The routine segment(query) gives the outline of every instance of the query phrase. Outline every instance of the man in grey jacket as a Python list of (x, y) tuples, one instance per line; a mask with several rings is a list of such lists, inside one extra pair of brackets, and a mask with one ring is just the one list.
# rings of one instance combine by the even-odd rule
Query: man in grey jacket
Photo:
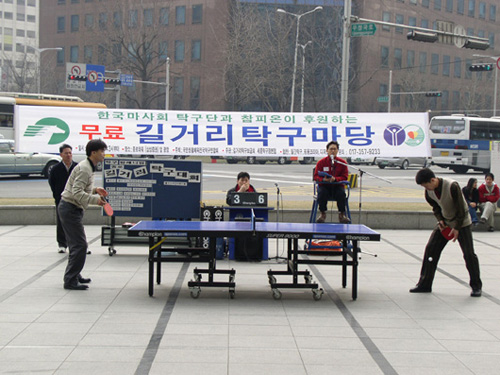
[(105, 189), (98, 187), (94, 189), (94, 174), (96, 165), (104, 160), (107, 145), (100, 139), (96, 139), (88, 142), (86, 146), (86, 152), (87, 158), (79, 163), (72, 172), (61, 195), (62, 199), (58, 206), (58, 210), (66, 238), (69, 250), (68, 263), (64, 276), (64, 288), (71, 290), (86, 290), (91, 279), (82, 277), (80, 273), (84, 267), (88, 246), (84, 229), (83, 222), (84, 211), (91, 204), (102, 206), (106, 203), (104, 199), (108, 194)]
[(438, 222), (426, 246), (419, 280), (416, 286), (409, 291), (413, 293), (431, 293), (432, 285), (437, 266), (441, 253), (449, 240), (442, 232), (447, 227), (451, 228), (451, 238), (454, 242), (458, 239), (470, 278), (471, 297), (480, 297), (482, 292), (482, 282), (480, 278), (480, 272), (478, 258), (474, 251), (473, 240), (471, 228), (471, 219), (465, 199), (457, 182), (446, 178), (437, 178), (429, 168), (423, 168), (416, 174), (416, 183), (425, 188), (425, 199), (432, 206), (433, 212)]

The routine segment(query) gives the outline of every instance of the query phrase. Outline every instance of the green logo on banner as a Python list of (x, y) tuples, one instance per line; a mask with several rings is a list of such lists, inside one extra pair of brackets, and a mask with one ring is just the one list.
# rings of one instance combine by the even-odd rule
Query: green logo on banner
[(43, 118), (34, 125), (29, 125), (24, 133), (24, 137), (46, 137), (51, 136), (47, 144), (58, 144), (63, 142), (69, 137), (70, 131), (69, 126), (65, 122), (60, 119), (56, 118)]

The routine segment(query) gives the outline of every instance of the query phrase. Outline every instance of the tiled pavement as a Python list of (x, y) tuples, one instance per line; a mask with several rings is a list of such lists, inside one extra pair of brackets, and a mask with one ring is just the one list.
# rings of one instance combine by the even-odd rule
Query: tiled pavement
[[(469, 297), (468, 276), (458, 244), (449, 244), (442, 256), (432, 293), (416, 295), (407, 292), (417, 281), (424, 246), (431, 231), (381, 231), (381, 243), (362, 243), (362, 249), (379, 255), (375, 257), (363, 254), (360, 261), (358, 299), (351, 301), (350, 278), (346, 289), (341, 289), (340, 267), (308, 266), (325, 291), (321, 301), (314, 301), (310, 290), (284, 290), (281, 301), (272, 298), (266, 274), (267, 269), (284, 269), (285, 265), (270, 261), (257, 263), (222, 261), (218, 266), (236, 269), (236, 299), (230, 300), (227, 290), (203, 288), (199, 299), (191, 299), (187, 285), (196, 264), (163, 264), (162, 285), (155, 286), (155, 295), (151, 299), (147, 293), (147, 247), (117, 247), (118, 254), (108, 257), (107, 248), (100, 246), (100, 226), (86, 226), (92, 254), (88, 256), (83, 275), (93, 280), (88, 291), (67, 291), (61, 287), (67, 255), (57, 253), (54, 226), (0, 226), (0, 374), (7, 374), (211, 374), (251, 375), (298, 374), (496, 374), (500, 367), (500, 233), (474, 232), (476, 251), (479, 257), (484, 287), (481, 299)], [(276, 254), (276, 242), (270, 240), (270, 255)]]

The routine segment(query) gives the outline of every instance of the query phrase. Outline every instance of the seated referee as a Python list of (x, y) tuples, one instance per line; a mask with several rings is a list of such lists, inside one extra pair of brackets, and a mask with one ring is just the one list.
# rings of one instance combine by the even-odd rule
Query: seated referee
[(256, 192), (255, 188), (250, 184), (250, 177), (249, 173), (245, 172), (240, 172), (237, 177), (237, 182), (236, 186), (228, 190), (226, 198), (226, 202), (229, 206), (230, 204), (230, 197), (231, 193), (240, 192), (240, 193), (245, 192)]

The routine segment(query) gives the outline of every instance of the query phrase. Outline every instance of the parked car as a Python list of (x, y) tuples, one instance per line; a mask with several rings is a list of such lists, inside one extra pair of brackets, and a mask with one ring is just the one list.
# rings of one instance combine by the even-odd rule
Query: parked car
[(270, 157), (242, 156), (227, 156), (225, 158), (228, 164), (234, 164), (240, 162), (245, 162), (248, 164), (257, 164), (255, 163), (264, 164), (267, 162), (276, 162), (281, 165), (286, 164), (290, 164), (294, 161), (298, 161), (301, 164), (310, 164), (315, 161), (315, 157), (286, 157), (282, 156), (280, 157), (276, 157), (268, 156)]
[(50, 170), (56, 164), (61, 161), (61, 157), (57, 155), (48, 154), (33, 152), (34, 153), (14, 152), (14, 140), (0, 139), (0, 174), (16, 174), (24, 177), (33, 174), (41, 174), (47, 178)]
[(374, 165), (376, 162), (376, 158), (372, 157), (347, 157), (346, 160), (348, 164), (357, 165), (365, 164), (366, 165)]
[(412, 166), (420, 167), (421, 168), (426, 167), (432, 164), (431, 158), (425, 157), (390, 157), (388, 158), (376, 158), (376, 163), (379, 168), (383, 169), (386, 167), (398, 167), (405, 170)]

